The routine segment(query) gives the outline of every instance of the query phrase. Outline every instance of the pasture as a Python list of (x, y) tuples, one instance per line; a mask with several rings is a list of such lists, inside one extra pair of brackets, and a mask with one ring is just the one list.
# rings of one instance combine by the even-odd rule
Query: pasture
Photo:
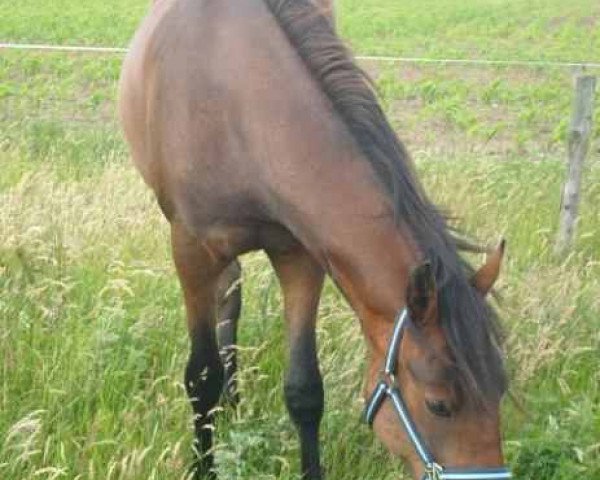
[[(121, 58), (116, 56), (0, 51), (0, 479), (185, 479), (192, 440), (190, 408), (181, 382), (188, 348), (181, 297), (170, 257), (166, 222), (132, 166), (114, 118), (114, 99)], [(499, 286), (514, 400), (507, 397), (504, 407), (505, 451), (517, 478), (551, 480), (600, 479), (600, 171), (600, 100), (596, 106), (596, 135), (584, 176), (582, 212), (575, 245), (567, 258), (553, 258), (552, 246), (557, 225), (572, 88), (570, 71), (556, 68), (468, 67), (367, 62), (390, 118), (413, 155), (421, 178), (434, 199), (458, 215), (462, 228), (480, 240), (493, 242), (502, 234), (508, 239), (508, 256)], [(600, 62), (600, 7), (597, 1), (527, 0), (402, 0), (339, 0), (339, 29), (358, 54)], [(297, 438), (284, 408), (282, 390), (285, 348), (278, 285), (262, 253), (244, 257), (243, 306), (240, 335), (242, 401), (237, 411), (224, 412), (219, 421), (217, 459), (220, 479), (298, 479)], [(323, 461), (329, 480), (397, 479), (402, 465), (390, 459), (365, 426), (359, 424), (363, 345), (358, 322), (333, 285), (328, 284), (320, 309), (319, 350), (325, 384), (326, 410), (322, 425)], [(73, 0), (11, 2), (0, 0), (0, 41), (61, 43), (125, 46), (146, 7), (147, 0), (77, 2)]]

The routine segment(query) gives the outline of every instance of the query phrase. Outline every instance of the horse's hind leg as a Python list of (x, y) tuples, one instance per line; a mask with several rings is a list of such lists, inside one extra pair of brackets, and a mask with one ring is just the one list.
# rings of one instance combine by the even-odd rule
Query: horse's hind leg
[(185, 373), (185, 387), (193, 407), (196, 439), (195, 445), (199, 458), (196, 468), (196, 478), (215, 478), (211, 471), (213, 464), (212, 446), (213, 410), (221, 395), (224, 375), (216, 338), (216, 297), (219, 276), (227, 264), (221, 260), (195, 237), (189, 234), (181, 224), (173, 223), (171, 229), (173, 256), (184, 295), (191, 346), (191, 352)]
[(236, 375), (237, 369), (237, 332), (238, 322), (241, 310), (242, 295), (241, 288), (241, 268), (239, 261), (235, 260), (221, 273), (218, 284), (218, 314), (217, 335), (221, 358), (224, 368), (225, 380), (223, 394), (225, 402), (235, 406), (239, 400)]
[(269, 253), (270, 258), (281, 284), (284, 300), (284, 313), (288, 329), (289, 347), (289, 365), (284, 387), (286, 404), (291, 417), (297, 428), (300, 436), (302, 473), (305, 479), (318, 480), (322, 478), (319, 455), (319, 424), (323, 413), (324, 397), (322, 379), (319, 371), (316, 347), (316, 334), (315, 330), (318, 305), (323, 283), (324, 275), (323, 269), (305, 249), (299, 245), (291, 251), (277, 254)]

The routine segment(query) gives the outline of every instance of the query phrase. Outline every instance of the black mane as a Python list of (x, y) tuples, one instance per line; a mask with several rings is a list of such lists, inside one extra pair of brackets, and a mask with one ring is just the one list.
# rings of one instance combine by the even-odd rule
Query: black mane
[(379, 103), (372, 83), (365, 72), (358, 67), (346, 46), (336, 34), (330, 22), (310, 0), (264, 0), (291, 44), (296, 50), (311, 74), (320, 85), (363, 152), (382, 188), (390, 198), (396, 223), (410, 230), (423, 253), (432, 264), (438, 281), (442, 323), (450, 349), (462, 374), (463, 389), (471, 398), (480, 399), (499, 396), (507, 388), (503, 360), (499, 349), (500, 333), (495, 312), (471, 286), (468, 279), (474, 270), (458, 255), (457, 250), (473, 250), (476, 246), (464, 240), (447, 225), (446, 218), (427, 197), (415, 176), (409, 155), (390, 125)]

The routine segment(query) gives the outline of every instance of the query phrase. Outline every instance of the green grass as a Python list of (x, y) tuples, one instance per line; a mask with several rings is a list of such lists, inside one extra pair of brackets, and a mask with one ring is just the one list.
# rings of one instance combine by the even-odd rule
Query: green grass
[(341, 19), (340, 24), (342, 32), (349, 37), (358, 51), (371, 54), (413, 56), (430, 56), (436, 58), (472, 58), (570, 61), (597, 61), (600, 57), (600, 33), (598, 27), (600, 7), (594, 0), (578, 0), (568, 4), (561, 0), (479, 0), (464, 2), (453, 0), (405, 0), (393, 2), (384, 2), (376, 0), (344, 0), (340, 2)]
[[(184, 478), (191, 455), (190, 411), (181, 383), (188, 348), (179, 290), (170, 259), (166, 225), (145, 186), (129, 164), (126, 150), (114, 120), (114, 96), (121, 57), (2, 52), (0, 56), (0, 447), (0, 479), (147, 479)], [(560, 70), (496, 69), (404, 66), (395, 68), (366, 65), (377, 80), (387, 112), (415, 156), (421, 177), (436, 200), (460, 215), (467, 230), (482, 239), (508, 238), (509, 252), (501, 283), (513, 391), (524, 409), (507, 400), (504, 411), (506, 454), (519, 478), (553, 480), (600, 478), (600, 375), (597, 368), (600, 349), (600, 237), (600, 166), (594, 154), (587, 163), (577, 241), (569, 257), (558, 261), (552, 254), (564, 167), (564, 141), (570, 106), (570, 73)], [(339, 27), (359, 53), (598, 61), (597, 3), (589, 1), (401, 1), (341, 1)], [(218, 468), (222, 479), (298, 479), (297, 439), (282, 402), (285, 348), (278, 285), (261, 253), (244, 258), (244, 307), (241, 328), (241, 404), (238, 411), (222, 417), (218, 432)], [(390, 459), (368, 430), (359, 424), (363, 340), (356, 319), (332, 285), (327, 285), (320, 312), (319, 347), (326, 388), (326, 413), (323, 424), (324, 463), (329, 479), (397, 479), (402, 465)], [(73, 0), (10, 2), (0, 0), (0, 40), (125, 45), (148, 2), (77, 2)]]
[(9, 0), (0, 0), (0, 11), (4, 12), (0, 20), (0, 31), (4, 41), (77, 44), (123, 46), (127, 44), (140, 20), (150, 4), (150, 0), (133, 0), (125, 2), (118, 0), (109, 0), (86, 2), (78, 2), (71, 0), (52, 0), (52, 2), (43, 2), (39, 0), (26, 0), (16, 3)]
[[(600, 7), (595, 0), (577, 0), (568, 4), (561, 0), (474, 0), (467, 2), (452, 0), (337, 0), (339, 27), (358, 52), (365, 54), (475, 58), (571, 61), (600, 62), (600, 36), (599, 21)], [(121, 46), (127, 44), (140, 18), (146, 10), (149, 0), (131, 0), (125, 3), (118, 0), (79, 2), (71, 0), (54, 0), (48, 3), (37, 0), (26, 0), (19, 2), (0, 0), (0, 35), (3, 41), (36, 42)]]
[[(0, 431), (6, 432), (0, 451), (0, 470), (5, 478), (29, 478), (50, 467), (64, 472), (66, 478), (166, 478), (181, 478), (189, 457), (189, 412), (180, 382), (187, 349), (180, 296), (170, 261), (165, 225), (143, 184), (127, 165), (112, 165), (93, 177), (66, 182), (44, 167), (3, 193), (0, 316), (3, 320), (0, 349), (3, 359)], [(597, 236), (600, 169), (588, 171), (578, 245), (569, 260), (557, 263), (550, 254), (559, 186), (562, 174), (560, 162), (527, 163), (423, 158), (418, 162), (424, 180), (439, 200), (461, 214), (470, 230), (487, 239), (503, 232), (509, 240), (510, 252), (502, 281), (514, 393), (524, 401), (526, 413), (506, 404), (506, 433), (508, 458), (526, 478), (597, 478), (600, 392), (596, 364), (599, 342), (597, 321), (600, 268), (596, 259), (600, 246)], [(275, 280), (261, 254), (245, 258), (244, 307), (242, 328), (242, 402), (239, 412), (220, 426), (218, 466), (224, 478), (297, 478), (297, 442), (281, 401), (284, 350), (281, 311)], [(362, 344), (357, 322), (334, 289), (329, 285), (321, 309), (320, 350), (327, 391), (327, 411), (323, 426), (324, 462), (332, 478), (394, 478), (398, 465), (390, 462), (365, 427), (358, 426)], [(519, 183), (521, 176), (545, 180), (546, 189), (540, 193), (537, 182)]]

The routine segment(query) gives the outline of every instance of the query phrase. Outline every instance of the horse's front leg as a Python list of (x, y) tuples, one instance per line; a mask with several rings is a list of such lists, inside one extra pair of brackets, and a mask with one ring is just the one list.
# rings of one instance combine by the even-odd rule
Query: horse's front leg
[(216, 333), (216, 296), (219, 275), (227, 264), (216, 260), (216, 256), (211, 254), (199, 239), (189, 234), (181, 224), (173, 223), (171, 230), (171, 236), (174, 259), (184, 296), (191, 344), (191, 352), (185, 372), (185, 385), (195, 416), (194, 420), (196, 437), (195, 446), (198, 456), (198, 461), (194, 467), (196, 479), (211, 479), (216, 477), (213, 471), (213, 456), (212, 452), (214, 415), (213, 410), (217, 404), (223, 388), (224, 378), (223, 366), (219, 354)]
[(322, 477), (319, 448), (319, 425), (323, 414), (324, 402), (323, 384), (318, 365), (315, 328), (318, 305), (323, 283), (324, 271), (318, 264), (302, 247), (298, 246), (292, 251), (281, 254), (269, 254), (281, 284), (284, 300), (285, 317), (288, 329), (289, 347), (289, 364), (284, 387), (286, 404), (291, 417), (299, 432), (301, 447), (301, 461), (303, 478), (310, 480), (320, 480)]

